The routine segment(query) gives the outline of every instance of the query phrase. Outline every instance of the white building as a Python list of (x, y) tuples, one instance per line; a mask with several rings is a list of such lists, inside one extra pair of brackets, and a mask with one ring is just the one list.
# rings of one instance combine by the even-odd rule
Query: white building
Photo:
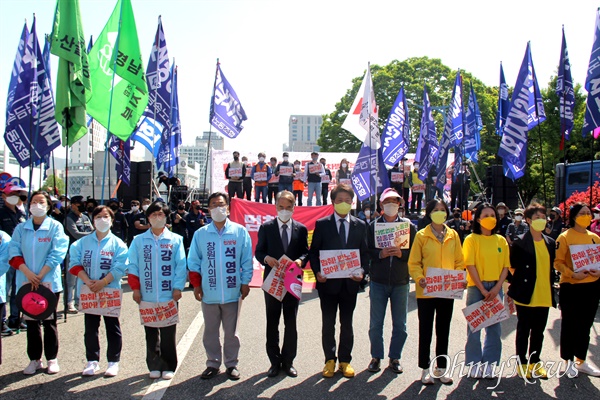
[(320, 147), (317, 145), (317, 141), (321, 133), (322, 117), (321, 115), (290, 115), (289, 122), (288, 150), (296, 152), (306, 152), (319, 151)]
[(93, 119), (88, 131), (88, 133), (70, 147), (69, 158), (69, 167), (72, 163), (74, 164), (91, 165), (93, 159), (94, 153), (104, 150), (106, 142), (106, 136), (107, 132), (106, 128)]

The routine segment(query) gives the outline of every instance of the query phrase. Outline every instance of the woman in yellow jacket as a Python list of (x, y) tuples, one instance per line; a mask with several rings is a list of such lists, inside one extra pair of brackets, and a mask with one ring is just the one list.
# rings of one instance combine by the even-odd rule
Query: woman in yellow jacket
[(571, 245), (583, 245), (600, 244), (600, 237), (586, 229), (591, 223), (592, 215), (589, 207), (583, 203), (577, 203), (571, 207), (569, 215), (569, 224), (571, 228), (560, 234), (557, 239), (556, 255), (554, 263), (554, 268), (561, 273), (559, 298), (561, 313), (560, 355), (567, 363), (566, 374), (571, 378), (576, 377), (579, 372), (594, 376), (600, 376), (600, 371), (585, 361), (590, 341), (590, 330), (594, 322), (600, 298), (600, 271), (582, 272), (574, 272), (571, 254)]
[[(433, 297), (423, 295), (423, 289), (426, 285), (427, 268), (431, 267), (455, 270), (464, 270), (464, 264), (460, 238), (454, 230), (447, 227), (444, 223), (448, 218), (449, 214), (448, 206), (441, 199), (434, 199), (427, 204), (425, 215), (431, 217), (432, 223), (417, 233), (411, 250), (408, 262), (409, 272), (416, 284), (416, 294), (418, 307), (419, 329), (419, 368), (422, 368), (422, 384), (434, 384), (433, 377), (439, 378), (442, 383), (452, 384), (451, 374), (446, 372), (449, 334), (454, 302), (452, 299)], [(434, 317), (436, 328), (436, 352), (437, 368), (432, 375), (430, 369), (430, 349), (432, 337)]]

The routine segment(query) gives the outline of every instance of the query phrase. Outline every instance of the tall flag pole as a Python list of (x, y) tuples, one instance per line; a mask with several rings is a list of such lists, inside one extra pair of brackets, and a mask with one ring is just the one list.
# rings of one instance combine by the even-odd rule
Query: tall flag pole
[[(463, 117), (462, 94), (462, 81), (459, 69), (456, 74), (449, 114), (446, 117), (444, 132), (441, 141), (437, 163), (437, 172), (436, 187), (442, 192), (446, 182), (446, 170), (449, 151), (452, 145), (455, 149), (460, 148), (463, 141)], [(463, 161), (459, 158), (455, 157), (455, 165)], [(454, 152), (456, 157), (458, 152)]]
[(419, 162), (419, 166), (418, 173), (419, 179), (424, 180), (427, 176), (432, 166), (437, 164), (439, 153), (439, 146), (435, 126), (435, 122), (432, 115), (430, 100), (427, 92), (426, 85), (424, 85), (423, 104), (423, 112), (421, 122), (418, 146), (415, 158), (415, 162)]
[[(91, 152), (92, 156), (91, 165), (92, 177), (95, 178), (95, 147), (94, 149), (95, 136), (93, 122), (93, 118), (88, 114), (86, 114), (86, 123), (88, 131), (91, 136)], [(89, 54), (93, 46), (93, 37), (91, 34), (90, 37), (87, 48), (86, 52)], [(94, 199), (96, 198), (95, 193), (95, 184), (92, 184), (92, 196)]]
[(562, 38), (561, 53), (556, 88), (556, 93), (559, 98), (560, 110), (561, 132), (561, 137), (560, 150), (564, 149), (564, 142), (569, 140), (569, 136), (574, 124), (573, 119), (574, 117), (573, 112), (575, 105), (575, 100), (571, 70), (564, 29), (563, 25), (562, 34)]
[(482, 130), (483, 126), (481, 115), (476, 96), (471, 81), (470, 86), (470, 92), (467, 109), (465, 116), (465, 124), (464, 153), (466, 160), (473, 163), (478, 163), (478, 153), (481, 148), (481, 144), (480, 131)]
[(236, 93), (225, 77), (221, 69), (219, 61), (217, 64), (217, 68), (213, 95), (211, 100), (210, 121), (211, 125), (219, 132), (225, 136), (232, 139), (236, 138), (241, 132), (243, 128), (242, 124), (247, 118), (246, 114)]
[[(220, 70), (220, 65), (219, 58), (217, 58), (216, 62), (215, 77), (214, 81), (210, 107), (209, 114), (209, 122), (211, 122), (213, 118), (213, 114), (215, 113), (214, 106), (214, 101), (216, 93), (217, 84), (219, 80)], [(202, 195), (205, 195), (206, 189), (206, 185), (208, 169), (208, 164), (210, 157), (211, 148), (212, 126), (212, 122), (209, 126), (209, 133), (207, 147), (206, 159), (204, 179), (203, 184)]]
[(508, 90), (508, 86), (506, 83), (502, 62), (500, 64), (500, 75), (499, 90), (498, 105), (496, 119), (496, 134), (501, 137), (502, 137), (504, 127), (505, 127), (510, 105)]
[(181, 126), (179, 116), (179, 112), (177, 88), (177, 67), (173, 61), (171, 74), (172, 78), (172, 86), (170, 104), (170, 108), (171, 112), (169, 125), (163, 131), (161, 139), (160, 148), (157, 159), (157, 166), (162, 168), (168, 173), (169, 177), (173, 177), (175, 168), (179, 161), (179, 147), (181, 144)]
[(392, 167), (400, 161), (408, 152), (410, 141), (410, 125), (409, 120), (408, 107), (405, 95), (404, 87), (402, 86), (397, 97), (390, 113), (381, 139), (382, 143), (382, 154), (385, 165)]

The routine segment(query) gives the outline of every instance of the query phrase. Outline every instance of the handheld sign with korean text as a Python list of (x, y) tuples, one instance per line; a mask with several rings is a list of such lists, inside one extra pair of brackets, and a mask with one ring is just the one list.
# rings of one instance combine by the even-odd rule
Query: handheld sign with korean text
[(396, 183), (402, 183), (404, 180), (404, 173), (402, 172), (391, 172), (391, 182)]
[(279, 175), (284, 176), (292, 176), (293, 172), (293, 167), (291, 166), (281, 166), (280, 164), (279, 169)]
[(260, 182), (268, 180), (267, 179), (267, 172), (255, 172), (254, 175), (254, 179), (256, 182)]
[(279, 260), (279, 266), (272, 268), (268, 275), (264, 280), (263, 284), (261, 287), (264, 291), (272, 296), (279, 301), (282, 301), (287, 292), (285, 282), (286, 271), (291, 265), (295, 265), (293, 261), (287, 256), (283, 255)]
[(152, 303), (154, 302), (141, 301), (139, 305), (140, 319), (141, 324), (150, 327), (158, 328), (165, 327), (177, 324), (179, 322), (179, 318), (177, 306), (175, 300), (170, 300), (167, 302)]
[(104, 287), (103, 289), (96, 293), (92, 292), (88, 286), (84, 284), (81, 286), (79, 304), (79, 310), (88, 314), (101, 315), (113, 317), (119, 317), (121, 308), (122, 298), (122, 289)]
[(467, 282), (466, 281), (466, 271), (462, 270), (451, 270), (432, 267), (428, 267), (426, 273), (426, 286), (423, 291), (423, 294), (428, 296), (453, 299), (462, 299)]
[(229, 176), (233, 178), (241, 178), (242, 176), (242, 169), (241, 167), (239, 168), (230, 168), (229, 171)]
[(462, 310), (471, 332), (476, 332), (484, 328), (505, 320), (509, 318), (509, 314), (504, 306), (502, 301), (498, 295), (492, 301), (486, 302), (482, 300), (471, 305)]
[(412, 186), (412, 192), (415, 193), (424, 193), (425, 191), (426, 185), (424, 184), (416, 184)]
[(569, 246), (574, 272), (583, 272), (596, 271), (600, 270), (600, 244), (588, 244), (584, 245), (573, 245)]
[(359, 249), (342, 249), (338, 250), (321, 250), (319, 254), (321, 267), (321, 272), (327, 279), (348, 278), (352, 276), (355, 270), (361, 268), (360, 251)]
[(409, 249), (410, 227), (410, 222), (406, 221), (402, 221), (400, 222), (380, 223), (376, 221), (374, 228), (375, 244), (376, 248), (382, 249), (392, 247), (397, 247), (401, 249)]

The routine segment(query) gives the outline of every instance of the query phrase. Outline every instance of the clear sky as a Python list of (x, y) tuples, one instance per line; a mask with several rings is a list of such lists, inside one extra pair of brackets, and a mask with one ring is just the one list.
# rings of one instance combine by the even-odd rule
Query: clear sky
[[(179, 73), (179, 99), (184, 144), (192, 144), (196, 135), (209, 129), (208, 116), (214, 78), (216, 59), (220, 58), (223, 72), (236, 91), (248, 116), (241, 134), (236, 140), (225, 139), (225, 149), (245, 151), (263, 151), (278, 156), (287, 140), (288, 121), (290, 114), (325, 114), (333, 111), (336, 103), (351, 86), (352, 79), (363, 74), (368, 62), (384, 65), (395, 59), (425, 56), (439, 59), (453, 69), (459, 68), (469, 71), (488, 85), (498, 86), (499, 62), (503, 62), (507, 83), (514, 86), (527, 41), (531, 41), (533, 59), (540, 85), (546, 88), (551, 75), (556, 74), (561, 42), (561, 25), (565, 28), (574, 81), (584, 84), (592, 44), (597, 2), (589, 0), (563, 1), (551, 0), (457, 1), (327, 0), (132, 0), (144, 63), (147, 64), (158, 20), (161, 14), (170, 58), (175, 57)], [(11, 69), (24, 20), (31, 24), (33, 12), (37, 17), (37, 30), (40, 37), (51, 31), (56, 1), (51, 0), (0, 0), (0, 93), (6, 94)], [(98, 36), (116, 4), (116, 0), (80, 0), (85, 35)], [(56, 56), (52, 56), (54, 75), (57, 68)], [(4, 126), (4, 111), (0, 115), (0, 124)]]

